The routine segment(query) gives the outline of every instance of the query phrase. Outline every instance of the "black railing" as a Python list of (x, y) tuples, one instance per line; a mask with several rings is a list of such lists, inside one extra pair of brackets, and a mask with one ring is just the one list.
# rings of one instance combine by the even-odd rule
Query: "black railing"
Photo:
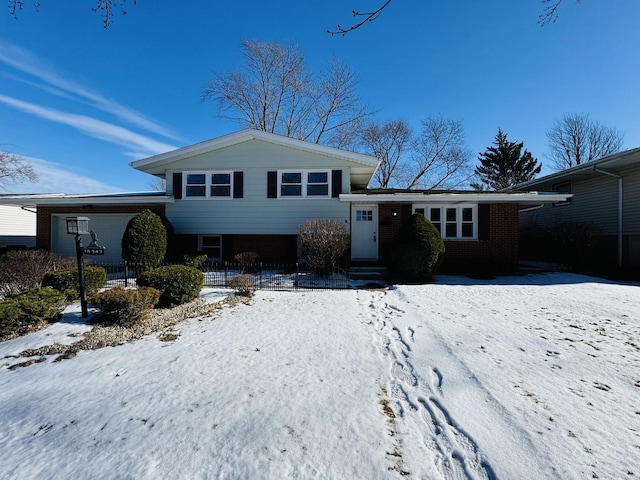
[[(270, 290), (291, 290), (316, 289), (327, 290), (352, 288), (352, 283), (345, 271), (336, 267), (333, 272), (323, 276), (314, 273), (309, 269), (299, 264), (273, 264), (259, 263), (251, 265), (244, 265), (236, 263), (218, 263), (206, 262), (200, 269), (204, 275), (206, 287), (229, 287), (233, 278), (239, 275), (251, 275), (253, 279), (253, 285), (255, 289)], [(104, 264), (94, 263), (95, 266), (103, 267), (107, 273), (108, 286), (119, 286), (129, 287), (136, 286), (136, 278), (143, 269), (136, 266), (124, 263), (112, 264)]]

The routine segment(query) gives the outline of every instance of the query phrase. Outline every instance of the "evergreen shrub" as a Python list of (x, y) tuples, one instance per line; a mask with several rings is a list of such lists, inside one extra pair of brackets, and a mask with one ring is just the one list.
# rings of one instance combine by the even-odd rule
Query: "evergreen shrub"
[(100, 310), (97, 320), (97, 322), (128, 327), (145, 318), (158, 302), (160, 297), (160, 292), (156, 289), (148, 287), (140, 287), (136, 289), (127, 289), (120, 286), (94, 294), (89, 301)]
[(143, 210), (134, 216), (127, 225), (121, 241), (123, 260), (133, 265), (141, 267), (145, 269), (156, 267), (164, 261), (167, 250), (167, 230), (160, 217), (155, 213), (150, 210)]
[(138, 286), (151, 287), (161, 291), (159, 306), (174, 306), (186, 303), (198, 297), (201, 290), (204, 285), (204, 275), (198, 268), (181, 265), (170, 265), (156, 268), (145, 272), (140, 275), (137, 280)]
[[(45, 275), (42, 282), (43, 287), (50, 287), (60, 292), (65, 293), (69, 301), (74, 300), (79, 298), (79, 289), (78, 272), (77, 267), (49, 272)], [(85, 278), (85, 287), (88, 294), (96, 291), (106, 286), (107, 282), (106, 272), (104, 268), (95, 266), (84, 266)]]
[(17, 336), (24, 335), (41, 328), (61, 317), (66, 302), (65, 295), (53, 289), (47, 288), (39, 288), (0, 301), (0, 341)]
[(430, 280), (444, 259), (445, 247), (439, 231), (421, 213), (414, 213), (409, 220), (400, 227), (393, 242), (392, 255), (392, 270), (402, 280), (413, 282), (418, 282)]

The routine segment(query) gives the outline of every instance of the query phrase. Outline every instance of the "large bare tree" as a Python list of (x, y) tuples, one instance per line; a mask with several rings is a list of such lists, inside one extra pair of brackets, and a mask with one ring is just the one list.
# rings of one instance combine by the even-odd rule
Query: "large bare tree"
[(604, 126), (595, 121), (591, 120), (587, 114), (574, 113), (566, 115), (561, 119), (556, 121), (552, 128), (547, 133), (548, 144), (550, 151), (549, 155), (557, 170), (561, 170), (585, 163), (620, 151), (623, 145), (624, 135), (617, 129)]
[(472, 174), (470, 164), (473, 153), (466, 146), (464, 131), (462, 124), (459, 120), (452, 120), (439, 116), (426, 118), (422, 123), (422, 129), (412, 144), (412, 155), (408, 167), (410, 174), (406, 183), (407, 188), (419, 188), (432, 189), (455, 188), (469, 181)]
[(351, 132), (359, 127), (363, 119), (372, 113), (361, 103), (356, 93), (359, 77), (345, 64), (334, 57), (326, 69), (315, 75), (305, 63), (304, 56), (294, 44), (243, 40), (241, 48), (245, 60), (242, 66), (223, 74), (216, 75), (202, 91), (202, 100), (214, 100), (225, 117), (238, 121), (243, 127), (252, 128), (312, 142), (342, 147), (347, 140), (355, 138)]
[(4, 151), (0, 151), (0, 189), (5, 189), (7, 183), (20, 183), (24, 181), (37, 181), (37, 175), (32, 166), (28, 164), (25, 160), (13, 154)]
[(366, 152), (380, 159), (380, 164), (375, 174), (375, 183), (381, 188), (396, 187), (401, 185), (404, 167), (405, 153), (411, 148), (412, 130), (405, 120), (390, 120), (383, 123), (370, 122), (361, 130), (361, 142)]

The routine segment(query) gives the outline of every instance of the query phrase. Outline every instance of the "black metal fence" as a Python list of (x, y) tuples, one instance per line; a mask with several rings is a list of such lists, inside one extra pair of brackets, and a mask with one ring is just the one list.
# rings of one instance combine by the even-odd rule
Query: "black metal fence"
[[(352, 283), (345, 271), (336, 267), (333, 272), (324, 276), (317, 275), (300, 264), (268, 264), (242, 265), (235, 263), (212, 263), (206, 262), (200, 269), (204, 275), (206, 287), (229, 287), (231, 280), (238, 275), (252, 275), (254, 289), (271, 290), (293, 290), (316, 289), (327, 290), (352, 288)], [(136, 278), (140, 269), (125, 263), (109, 264), (92, 263), (93, 265), (103, 267), (107, 273), (108, 286), (136, 286)]]

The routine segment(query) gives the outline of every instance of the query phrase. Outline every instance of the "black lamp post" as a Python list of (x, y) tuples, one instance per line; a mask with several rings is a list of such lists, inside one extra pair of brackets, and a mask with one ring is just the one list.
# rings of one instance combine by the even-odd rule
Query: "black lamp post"
[(89, 228), (89, 217), (66, 217), (67, 234), (75, 235), (75, 239), (77, 262), (80, 295), (82, 314), (82, 318), (88, 317), (88, 313), (86, 292), (84, 268), (83, 256), (82, 235), (90, 233)]

